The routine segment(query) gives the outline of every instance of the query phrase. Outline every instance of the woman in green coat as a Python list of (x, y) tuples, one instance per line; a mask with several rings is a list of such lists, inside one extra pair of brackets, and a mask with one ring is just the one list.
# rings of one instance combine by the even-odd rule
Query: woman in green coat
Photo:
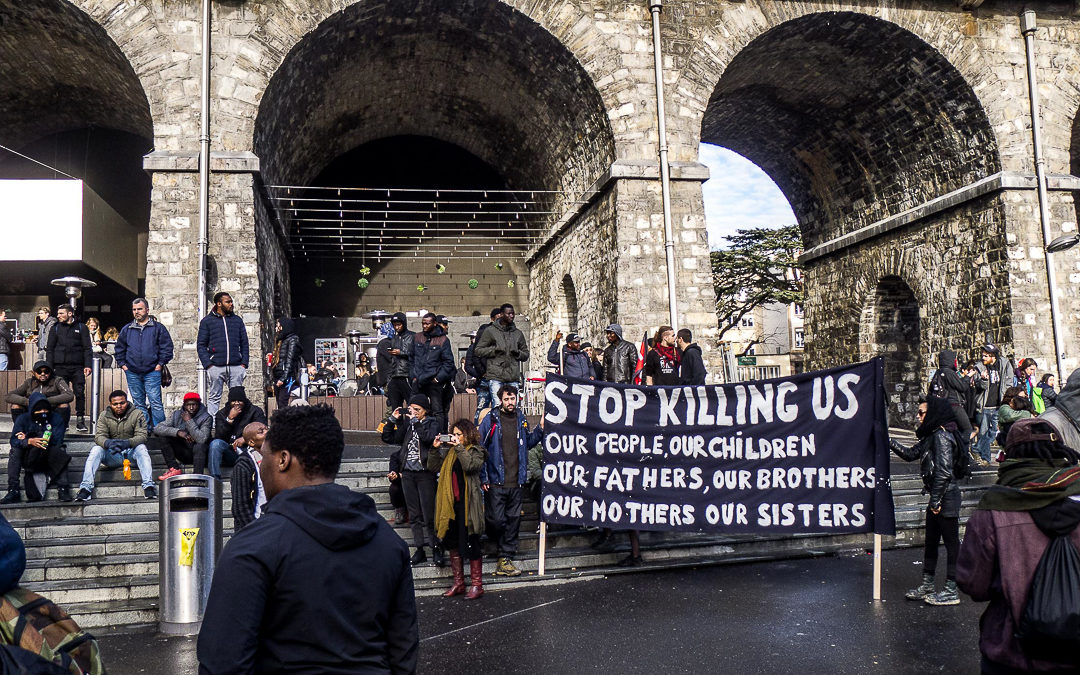
[(462, 552), (469, 559), (471, 583), (465, 599), (476, 599), (483, 594), (483, 574), (480, 536), (485, 527), (484, 500), (479, 475), (487, 454), (475, 425), (469, 419), (461, 419), (453, 423), (451, 435), (455, 440), (452, 446), (437, 438), (433, 445), (443, 457), (436, 492), (435, 520), (436, 534), (445, 549), (449, 551), (454, 581), (453, 585), (443, 596), (450, 597), (466, 592)]

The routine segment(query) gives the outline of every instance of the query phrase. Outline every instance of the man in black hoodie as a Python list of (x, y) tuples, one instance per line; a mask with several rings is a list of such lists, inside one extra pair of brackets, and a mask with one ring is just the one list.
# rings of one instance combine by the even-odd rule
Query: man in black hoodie
[(956, 418), (957, 425), (964, 438), (971, 439), (973, 430), (970, 419), (967, 414), (964, 403), (969, 389), (969, 382), (957, 373), (958, 363), (956, 352), (949, 350), (942, 350), (938, 356), (939, 366), (931, 378), (927, 395), (946, 399), (950, 404)]
[(455, 370), (453, 355), (449, 338), (434, 313), (427, 313), (422, 320), (422, 332), (414, 336), (413, 351), (410, 365), (414, 392), (425, 395), (430, 401), (430, 414), (441, 424), (440, 429), (445, 430), (447, 423), (446, 415), (449, 408), (444, 397), (444, 388), (453, 382)]
[[(70, 459), (64, 447), (64, 438), (67, 425), (62, 415), (53, 409), (45, 395), (36, 391), (29, 397), (29, 411), (22, 414), (15, 421), (10, 439), (10, 451), (7, 470), (8, 476), (8, 491), (0, 504), (16, 503), (22, 500), (19, 483), (20, 472), (24, 467), (27, 471), (48, 474), (49, 480), (58, 486), (58, 501), (71, 502), (71, 497), (67, 469)], [(40, 486), (36, 486), (40, 495), (28, 494), (28, 499), (35, 501), (44, 496), (45, 490)]]
[(414, 333), (408, 330), (406, 314), (397, 311), (391, 318), (391, 322), (394, 332), (391, 338), (390, 348), (387, 352), (392, 358), (387, 381), (386, 390), (388, 409), (392, 412), (402, 405), (412, 395), (410, 366), (413, 353)]
[(267, 498), (262, 517), (236, 533), (224, 548), (214, 576), (197, 648), (201, 675), (224, 673), (412, 673), (416, 668), (419, 639), (412, 575), (407, 546), (379, 514), (371, 497), (333, 483), (339, 468), (344, 445), (343, 431), (328, 406), (286, 407), (276, 412), (262, 448), (260, 472)]
[(230, 387), (226, 405), (217, 412), (214, 425), (214, 437), (209, 446), (209, 471), (216, 478), (220, 478), (222, 465), (233, 466), (240, 454), (243, 443), (243, 429), (252, 422), (268, 422), (264, 410), (249, 401), (242, 386)]
[(681, 353), (679, 376), (682, 384), (691, 385), (705, 385), (706, 371), (703, 361), (700, 347), (692, 341), (692, 332), (685, 328), (678, 331), (676, 337), (676, 345)]

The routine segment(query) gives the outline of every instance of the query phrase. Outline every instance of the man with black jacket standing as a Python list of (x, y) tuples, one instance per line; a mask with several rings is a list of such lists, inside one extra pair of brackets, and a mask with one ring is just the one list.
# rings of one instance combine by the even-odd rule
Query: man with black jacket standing
[(620, 324), (611, 324), (604, 330), (609, 345), (604, 351), (604, 379), (611, 382), (633, 384), (638, 358), (638, 352), (636, 347), (628, 341), (623, 339), (623, 330)]
[(948, 399), (956, 417), (958, 428), (965, 438), (972, 439), (972, 426), (964, 407), (964, 401), (969, 388), (968, 382), (958, 374), (958, 364), (956, 352), (949, 350), (943, 350), (939, 353), (938, 360), (939, 366), (931, 378), (927, 395)]
[(485, 375), (492, 398), (497, 402), (499, 390), (508, 385), (517, 389), (521, 382), (521, 363), (529, 360), (529, 348), (522, 332), (515, 325), (515, 310), (512, 304), (506, 303), (501, 306), (501, 313), (496, 323), (477, 337), (474, 351), (477, 356), (486, 359), (486, 370)]
[(411, 363), (415, 334), (408, 330), (406, 314), (397, 311), (391, 318), (390, 322), (394, 330), (389, 347), (388, 353), (392, 360), (386, 387), (386, 392), (388, 408), (392, 412), (402, 405), (412, 394), (411, 381)]
[(328, 406), (293, 406), (277, 411), (262, 447), (261, 477), (268, 501), (260, 518), (234, 534), (218, 559), (198, 643), (197, 654), (202, 675), (226, 673), (410, 673), (415, 672), (419, 645), (417, 614), (407, 546), (379, 514), (371, 497), (334, 484), (344, 447), (343, 431)]
[(973, 455), (979, 465), (987, 467), (991, 458), (990, 445), (998, 435), (998, 410), (1001, 403), (1001, 397), (1008, 385), (1011, 369), (997, 345), (987, 344), (982, 347), (982, 363), (975, 366), (979, 377), (975, 380), (977, 395), (977, 405), (979, 425), (979, 434), (975, 446), (977, 457)]
[(247, 425), (253, 422), (267, 423), (267, 418), (263, 409), (249, 401), (242, 386), (229, 388), (227, 403), (215, 416), (214, 437), (209, 446), (209, 471), (216, 478), (220, 478), (222, 465), (233, 466), (240, 454), (240, 449), (243, 444), (243, 431)]
[(249, 361), (248, 337), (243, 319), (235, 314), (233, 300), (228, 293), (220, 292), (214, 295), (214, 309), (200, 321), (197, 339), (197, 355), (207, 374), (207, 407), (212, 416), (218, 411), (223, 386), (227, 380), (229, 388), (243, 386)]
[(449, 407), (444, 400), (444, 389), (448, 384), (452, 384), (455, 370), (449, 338), (434, 314), (428, 313), (422, 319), (422, 332), (414, 335), (413, 352), (410, 367), (414, 392), (426, 395), (431, 403), (430, 412), (431, 416), (437, 419), (441, 430), (445, 430)]
[(299, 385), (300, 373), (303, 366), (303, 352), (299, 336), (296, 331), (295, 322), (292, 318), (282, 317), (277, 322), (277, 338), (271, 366), (271, 373), (274, 384), (274, 393), (278, 409), (284, 408), (289, 404), (290, 394), (294, 387)]
[(445, 564), (435, 536), (435, 521), (436, 475), (440, 469), (442, 459), (433, 447), (433, 443), (440, 430), (440, 420), (428, 414), (431, 404), (427, 396), (415, 393), (409, 400), (407, 416), (403, 417), (401, 408), (395, 409), (386, 423), (381, 436), (383, 443), (399, 446), (390, 456), (388, 480), (401, 480), (416, 550), (411, 559), (412, 566), (426, 562), (425, 539), (432, 546), (434, 563), (440, 567)]
[(82, 324), (75, 321), (74, 309), (66, 305), (60, 305), (57, 310), (57, 324), (49, 333), (47, 348), (48, 362), (56, 375), (65, 379), (71, 384), (75, 399), (75, 411), (77, 418), (76, 430), (80, 432), (88, 431), (85, 421), (85, 378), (91, 374), (92, 347), (88, 329)]
[(707, 373), (703, 361), (700, 347), (692, 341), (692, 334), (690, 330), (683, 328), (676, 333), (676, 346), (681, 352), (680, 368), (679, 372), (682, 385), (704, 385)]

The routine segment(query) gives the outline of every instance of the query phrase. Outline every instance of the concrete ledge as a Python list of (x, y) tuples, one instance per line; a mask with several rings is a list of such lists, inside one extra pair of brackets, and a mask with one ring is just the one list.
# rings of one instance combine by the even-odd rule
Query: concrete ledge
[[(143, 157), (143, 169), (148, 172), (197, 172), (199, 168), (199, 152), (176, 152), (154, 151)], [(260, 160), (253, 152), (211, 152), (210, 166), (211, 172), (226, 173), (251, 173), (256, 174), (260, 172)]]
[[(988, 194), (1008, 190), (1032, 190), (1038, 188), (1035, 175), (1012, 172), (999, 172), (978, 181), (844, 235), (825, 242), (805, 251), (798, 260), (804, 265), (812, 261), (858, 244), (891, 231), (919, 221), (946, 210), (954, 208)], [(1071, 191), (1080, 190), (1080, 177), (1070, 175), (1052, 174), (1047, 176), (1047, 189), (1057, 191)]]
[[(573, 208), (564, 213), (550, 229), (541, 242), (527, 254), (526, 264), (531, 265), (539, 255), (570, 227), (575, 220), (601, 195), (611, 188), (619, 180), (660, 180), (660, 166), (658, 161), (644, 160), (617, 160), (588, 188), (575, 200)], [(706, 182), (710, 177), (710, 171), (707, 166), (698, 162), (669, 162), (670, 175), (671, 181), (687, 181)]]

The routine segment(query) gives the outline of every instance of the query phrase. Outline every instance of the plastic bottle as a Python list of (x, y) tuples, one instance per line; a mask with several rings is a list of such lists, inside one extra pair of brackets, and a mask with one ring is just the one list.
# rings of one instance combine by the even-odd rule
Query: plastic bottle
[(52, 434), (52, 425), (47, 423), (42, 439), (45, 448), (47, 448), (49, 444)]
[(125, 480), (130, 480), (132, 476), (130, 459), (125, 458), (123, 461), (123, 473)]

